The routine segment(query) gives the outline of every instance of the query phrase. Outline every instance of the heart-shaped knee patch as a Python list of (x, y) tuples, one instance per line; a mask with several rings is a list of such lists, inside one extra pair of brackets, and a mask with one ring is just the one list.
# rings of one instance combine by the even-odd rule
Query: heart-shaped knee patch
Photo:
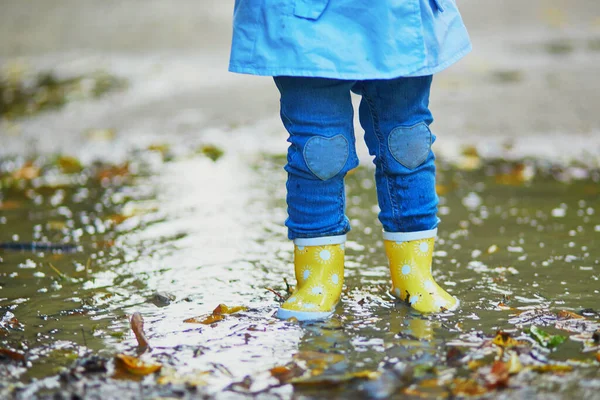
[(388, 140), (388, 144), (390, 152), (396, 161), (410, 169), (414, 169), (421, 165), (427, 158), (430, 152), (432, 143), (432, 136), (431, 132), (426, 124), (422, 122), (413, 126), (407, 127), (400, 126), (391, 131)]
[(349, 145), (348, 141), (343, 135), (339, 134), (330, 138), (318, 136), (310, 138), (305, 145), (303, 154), (306, 163), (311, 172), (321, 180), (326, 180), (331, 178), (338, 174), (344, 167), (348, 159), (349, 153)]

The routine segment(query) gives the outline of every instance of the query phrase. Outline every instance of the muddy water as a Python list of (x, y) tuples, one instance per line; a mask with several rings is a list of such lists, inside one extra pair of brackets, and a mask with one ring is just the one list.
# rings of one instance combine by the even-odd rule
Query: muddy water
[[(39, 159), (40, 177), (3, 189), (0, 213), (1, 307), (3, 318), (0, 345), (25, 354), (25, 362), (2, 360), (2, 394), (23, 398), (68, 390), (81, 395), (151, 397), (162, 395), (184, 397), (199, 393), (229, 398), (257, 392), (266, 396), (385, 396), (402, 393), (401, 380), (386, 380), (387, 372), (404, 368), (413, 370), (404, 385), (441, 375), (470, 376), (466, 365), (449, 366), (446, 354), (454, 342), (462, 342), (465, 355), (502, 329), (518, 337), (531, 323), (555, 334), (576, 335), (555, 329), (556, 311), (598, 308), (600, 255), (597, 244), (600, 237), (598, 172), (588, 168), (561, 168), (527, 160), (524, 164), (475, 160), (482, 165), (439, 163), (440, 227), (434, 268), (437, 280), (462, 301), (461, 310), (446, 315), (425, 317), (414, 313), (388, 295), (389, 278), (382, 246), (371, 168), (361, 167), (348, 176), (348, 213), (353, 225), (347, 246), (346, 291), (333, 319), (325, 323), (303, 324), (280, 321), (272, 317), (279, 300), (267, 287), (285, 295), (285, 277), (292, 283), (291, 248), (281, 224), (285, 217), (283, 157), (254, 154), (249, 159), (226, 155), (215, 162), (198, 153), (180, 155), (167, 162), (160, 150), (133, 154), (126, 173), (103, 165), (87, 166), (81, 173), (67, 174), (54, 167), (52, 159)], [(593, 352), (583, 353), (582, 341), (568, 340), (553, 352), (538, 350), (538, 363), (568, 362), (577, 367), (567, 375), (524, 373), (501, 395), (517, 398), (535, 393), (557, 392), (590, 397), (600, 384), (600, 376)], [(314, 389), (309, 385), (277, 385), (268, 369), (283, 365), (312, 352), (336, 357), (308, 370), (320, 369), (333, 376), (368, 370), (385, 374), (367, 383), (330, 384)], [(155, 376), (142, 379), (118, 373), (110, 360), (117, 353), (135, 354), (137, 345), (126, 318), (135, 311), (142, 313), (153, 359), (163, 363), (162, 376), (185, 376), (188, 384), (157, 385)], [(212, 325), (183, 323), (186, 318), (208, 315), (220, 303), (245, 306), (249, 309)], [(74, 377), (67, 372), (94, 354), (107, 359), (107, 372)], [(5, 159), (1, 172), (6, 177), (23, 169), (23, 159)], [(61, 243), (59, 249), (33, 249), (16, 243)], [(490, 354), (472, 354), (471, 360), (489, 360)], [(586, 321), (595, 322), (599, 316), (591, 314)], [(578, 330), (592, 332), (598, 324)], [(191, 385), (190, 376), (202, 383)]]

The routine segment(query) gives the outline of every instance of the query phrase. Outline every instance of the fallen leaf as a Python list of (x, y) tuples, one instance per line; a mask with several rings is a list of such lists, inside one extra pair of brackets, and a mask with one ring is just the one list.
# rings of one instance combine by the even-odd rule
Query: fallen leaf
[(596, 359), (599, 363), (600, 361), (600, 352), (597, 352), (596, 355)]
[(149, 152), (150, 151), (155, 151), (160, 153), (164, 156), (168, 153), (170, 149), (170, 145), (168, 144), (153, 144), (148, 147)]
[(213, 161), (216, 161), (223, 156), (224, 152), (223, 150), (213, 145), (204, 145), (200, 147), (199, 152), (203, 154), (209, 158)]
[(553, 364), (548, 364), (544, 365), (539, 365), (530, 367), (530, 369), (536, 372), (544, 373), (549, 372), (569, 372), (573, 370), (573, 367), (569, 365)]
[(487, 393), (487, 390), (475, 381), (471, 379), (461, 378), (457, 378), (452, 381), (450, 386), (453, 394), (456, 396), (460, 395), (479, 396)]
[(227, 305), (223, 304), (219, 304), (213, 311), (213, 315), (233, 314), (242, 311), (246, 311), (248, 308), (244, 306), (238, 306), (228, 307)]
[(130, 175), (130, 168), (128, 163), (123, 163), (125, 164), (119, 165), (107, 166), (99, 170), (96, 174), (97, 179), (101, 181), (105, 179), (111, 179), (115, 177), (122, 177)]
[(69, 156), (60, 156), (57, 161), (57, 163), (62, 172), (66, 174), (72, 174), (81, 172), (83, 170), (83, 166), (77, 158)]
[(67, 226), (65, 221), (54, 220), (50, 220), (46, 223), (46, 227), (49, 231), (50, 230), (60, 231), (66, 228)]
[(497, 184), (517, 186), (523, 185), (524, 183), (528, 182), (533, 178), (535, 174), (534, 170), (532, 166), (521, 163), (518, 163), (513, 166), (509, 172), (496, 175), (496, 182)]
[(120, 225), (122, 223), (126, 220), (130, 218), (130, 216), (127, 216), (119, 214), (113, 214), (108, 217), (107, 220), (112, 222), (116, 225)]
[(556, 347), (564, 342), (567, 338), (566, 336), (558, 335), (551, 335), (534, 325), (533, 325), (528, 329), (528, 333), (541, 345), (547, 348), (551, 349)]
[(523, 369), (523, 365), (520, 361), (518, 354), (515, 352), (511, 352), (510, 355), (509, 361), (507, 362), (508, 372), (511, 376), (518, 373)]
[(0, 348), (0, 358), (8, 358), (14, 361), (24, 362), (25, 358), (24, 354), (5, 348)]
[(450, 366), (455, 367), (462, 366), (463, 362), (462, 361), (463, 356), (464, 358), (464, 354), (461, 350), (456, 347), (452, 347), (447, 351), (446, 356), (446, 363)]
[(0, 202), (0, 210), (4, 210), (4, 211), (8, 210), (12, 210), (20, 208), (22, 206), (22, 202), (17, 201), (13, 200), (6, 200)]
[(484, 362), (480, 360), (472, 360), (467, 363), (467, 367), (471, 370), (473, 371), (477, 370), (484, 365)]
[(492, 343), (501, 347), (506, 348), (514, 347), (523, 344), (523, 343), (513, 338), (512, 338), (510, 334), (502, 331), (498, 331), (495, 337), (492, 341)]
[(557, 315), (558, 319), (564, 320), (565, 319), (585, 319), (585, 317), (570, 311), (564, 310), (560, 310)]
[(335, 386), (357, 380), (373, 380), (378, 378), (381, 374), (379, 371), (359, 371), (357, 372), (335, 375), (323, 375), (294, 378), (289, 382), (296, 386)]
[(148, 342), (143, 328), (144, 323), (143, 318), (139, 312), (135, 312), (131, 317), (130, 322), (131, 328), (138, 342), (138, 346), (142, 348), (146, 348), (150, 346)]
[(486, 387), (489, 389), (493, 389), (506, 387), (508, 385), (509, 375), (509, 370), (507, 364), (501, 361), (496, 361), (489, 370), (485, 370), (481, 371), (482, 377), (486, 383)]
[(143, 361), (138, 358), (121, 354), (115, 355), (119, 365), (128, 372), (137, 375), (148, 375), (153, 373), (161, 369), (162, 365), (160, 363), (146, 362)]
[(222, 315), (215, 315), (211, 314), (207, 317), (194, 317), (186, 319), (182, 322), (187, 323), (198, 323), (208, 325), (222, 320), (226, 317)]
[(40, 176), (41, 170), (38, 166), (36, 166), (30, 161), (26, 163), (21, 168), (17, 170), (12, 173), (12, 177), (15, 179), (30, 180), (34, 179)]
[(497, 304), (497, 307), (502, 310), (515, 310), (515, 309), (511, 307), (506, 305), (505, 303), (501, 302)]
[(219, 304), (213, 311), (211, 315), (200, 317), (195, 317), (184, 320), (185, 323), (199, 323), (207, 325), (223, 320), (227, 314), (233, 314), (242, 311), (246, 311), (248, 308), (244, 306), (237, 306), (229, 307), (224, 304)]
[(457, 167), (458, 169), (466, 171), (472, 171), (478, 169), (482, 166), (482, 162), (481, 158), (478, 153), (477, 148), (473, 146), (468, 146), (463, 149)]
[(295, 377), (296, 376), (296, 372), (292, 369), (285, 366), (278, 366), (271, 369), (270, 370), (271, 375), (277, 379), (281, 383), (286, 382)]

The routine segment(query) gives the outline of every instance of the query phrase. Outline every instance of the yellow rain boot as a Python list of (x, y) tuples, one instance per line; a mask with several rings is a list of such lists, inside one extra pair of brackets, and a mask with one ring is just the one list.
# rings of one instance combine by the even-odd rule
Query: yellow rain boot
[(345, 235), (311, 239), (296, 239), (295, 244), (294, 259), (295, 273), (297, 284), (294, 292), (281, 306), (277, 312), (277, 317), (281, 319), (288, 319), (294, 317), (300, 321), (321, 320), (328, 318), (333, 313), (341, 295), (344, 278), (344, 247)]
[(389, 262), (393, 286), (391, 291), (392, 295), (402, 300), (419, 312), (425, 313), (442, 312), (448, 310), (455, 310), (459, 305), (459, 300), (448, 293), (435, 282), (431, 272), (434, 243), (437, 230), (423, 232), (405, 233), (384, 233), (384, 245)]

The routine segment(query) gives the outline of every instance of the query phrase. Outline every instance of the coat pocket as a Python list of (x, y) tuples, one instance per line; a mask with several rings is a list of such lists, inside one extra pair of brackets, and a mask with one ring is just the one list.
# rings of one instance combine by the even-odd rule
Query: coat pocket
[(322, 15), (326, 8), (330, 0), (295, 0), (294, 15), (301, 18), (312, 20), (316, 20)]

